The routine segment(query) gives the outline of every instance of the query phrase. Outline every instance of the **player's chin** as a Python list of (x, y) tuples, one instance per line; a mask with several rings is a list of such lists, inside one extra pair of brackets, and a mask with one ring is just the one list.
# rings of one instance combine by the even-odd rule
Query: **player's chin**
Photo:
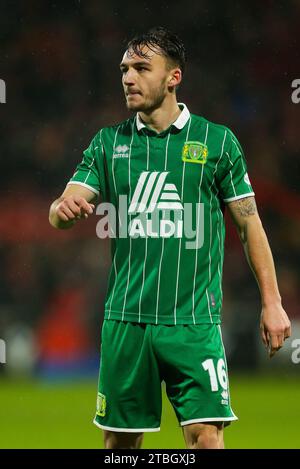
[[(142, 111), (144, 107), (144, 105), (143, 98), (142, 100), (140, 95), (135, 95), (131, 96), (127, 96), (126, 100), (126, 104), (128, 109), (134, 111)], [(138, 96), (138, 98), (136, 97)]]

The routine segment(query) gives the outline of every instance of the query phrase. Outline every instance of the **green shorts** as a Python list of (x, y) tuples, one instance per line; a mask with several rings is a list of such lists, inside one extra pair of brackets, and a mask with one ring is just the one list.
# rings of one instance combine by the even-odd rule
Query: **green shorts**
[(102, 329), (102, 338), (100, 371), (96, 415), (93, 423), (103, 429), (124, 432), (147, 432), (160, 430), (162, 403), (162, 380), (166, 385), (166, 392), (181, 426), (199, 422), (223, 422), (227, 424), (237, 418), (231, 410), (226, 361), (219, 324), (178, 325), (174, 326), (132, 323), (115, 320), (105, 320)]

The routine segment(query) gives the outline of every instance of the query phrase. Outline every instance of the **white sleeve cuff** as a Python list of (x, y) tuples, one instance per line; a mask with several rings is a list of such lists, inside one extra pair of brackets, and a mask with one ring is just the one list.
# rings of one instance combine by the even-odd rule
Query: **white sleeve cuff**
[(72, 185), (71, 184), (75, 185), (79, 185), (84, 187), (88, 189), (94, 193), (99, 196), (99, 191), (96, 190), (96, 189), (89, 185), (85, 183), (77, 181), (70, 181), (66, 184), (68, 185)]
[(237, 200), (244, 198), (251, 197), (249, 196), (253, 196), (256, 194), (253, 192), (249, 192), (251, 193), (248, 193), (237, 196), (226, 199), (223, 199), (224, 202), (229, 202)]

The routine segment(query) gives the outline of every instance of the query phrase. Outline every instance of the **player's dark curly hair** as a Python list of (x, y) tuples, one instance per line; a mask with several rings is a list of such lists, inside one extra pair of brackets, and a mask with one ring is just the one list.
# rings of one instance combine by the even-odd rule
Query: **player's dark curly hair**
[(147, 46), (151, 50), (157, 53), (161, 53), (163, 55), (174, 65), (178, 66), (181, 70), (183, 75), (185, 69), (186, 59), (186, 51), (183, 43), (179, 37), (175, 34), (162, 27), (155, 27), (144, 33), (138, 34), (127, 43), (127, 50), (131, 50), (135, 54), (143, 58), (150, 58), (146, 53), (142, 51), (143, 46)]

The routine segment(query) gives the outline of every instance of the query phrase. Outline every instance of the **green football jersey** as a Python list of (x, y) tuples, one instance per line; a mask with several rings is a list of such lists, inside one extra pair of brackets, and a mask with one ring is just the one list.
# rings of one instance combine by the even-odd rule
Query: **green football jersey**
[[(138, 114), (118, 125), (104, 128), (97, 133), (89, 146), (69, 183), (83, 185), (101, 197), (103, 206), (110, 214), (110, 227), (112, 264), (105, 304), (105, 318), (126, 321), (168, 325), (185, 324), (219, 323), (222, 304), (222, 274), (224, 251), (224, 207), (227, 202), (254, 195), (249, 179), (242, 149), (234, 134), (227, 128), (190, 113), (185, 105), (179, 104), (182, 110), (177, 120), (165, 131), (158, 133), (144, 125)], [(97, 208), (97, 213), (104, 213), (100, 204)]]

